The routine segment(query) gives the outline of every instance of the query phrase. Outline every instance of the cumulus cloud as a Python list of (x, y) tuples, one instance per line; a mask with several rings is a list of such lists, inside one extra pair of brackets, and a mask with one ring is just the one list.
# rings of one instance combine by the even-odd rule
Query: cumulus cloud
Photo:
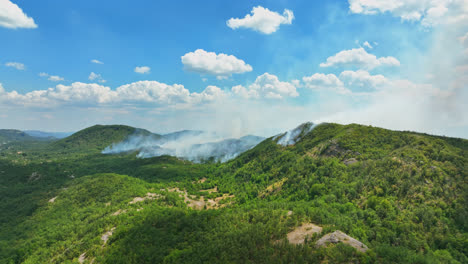
[(300, 95), (296, 90), (295, 85), (289, 82), (283, 82), (279, 80), (277, 76), (268, 73), (264, 73), (256, 78), (255, 82), (248, 86), (247, 88), (240, 85), (235, 86), (231, 89), (233, 93), (244, 98), (260, 98), (281, 99), (285, 97), (296, 97)]
[(163, 104), (179, 103), (184, 102), (189, 102), (190, 98), (190, 92), (182, 85), (177, 84), (169, 85), (155, 81), (140, 81), (124, 85), (117, 88), (116, 91), (120, 100), (124, 101), (143, 102), (151, 102)]
[(253, 98), (258, 98), (259, 96), (258, 92), (254, 90), (248, 89), (241, 85), (237, 85), (233, 87), (232, 86), (231, 90), (234, 94), (241, 97), (246, 99)]
[(94, 80), (102, 77), (101, 76), (100, 74), (97, 74), (93, 72), (91, 72), (88, 78), (90, 80)]
[(305, 87), (310, 89), (319, 90), (331, 90), (341, 94), (351, 93), (350, 92), (347, 88), (345, 88), (343, 83), (337, 76), (333, 74), (328, 74), (316, 73), (312, 75), (307, 77), (303, 77), (303, 82)]
[(99, 82), (104, 83), (107, 81), (103, 79), (101, 75), (102, 74), (96, 74), (98, 73), (91, 72), (88, 78), (88, 79), (92, 81), (94, 80)]
[(33, 18), (27, 16), (20, 7), (9, 0), (0, 0), (0, 26), (13, 29), (22, 28), (37, 28)]
[(104, 64), (104, 63), (96, 59), (94, 59), (90, 61), (92, 62), (90, 63), (99, 64)]
[(25, 65), (23, 63), (15, 62), (8, 62), (4, 64), (6, 65), (5, 66), (14, 68), (18, 70), (25, 70)]
[(59, 76), (53, 75), (52, 75), (47, 78), (49, 79), (47, 80), (56, 82), (60, 81), (63, 81), (64, 79), (64, 78)]
[(211, 102), (225, 97), (226, 95), (219, 87), (215, 86), (208, 86), (203, 92), (199, 93), (192, 93), (192, 102), (196, 103), (205, 102)]
[(341, 94), (350, 94), (361, 95), (365, 92), (371, 92), (385, 87), (390, 82), (384, 75), (372, 75), (368, 72), (364, 70), (359, 70), (355, 71), (344, 71), (338, 76), (331, 74), (316, 73), (310, 76), (302, 77), (303, 87), (318, 91), (332, 91)]
[(363, 46), (364, 46), (370, 49), (373, 49), (373, 46), (367, 41), (366, 40), (363, 44)]
[(63, 81), (64, 79), (65, 78), (55, 75), (49, 75), (48, 73), (42, 72), (38, 74), (40, 75), (38, 76), (43, 77), (48, 77), (48, 80), (51, 81), (57, 82), (59, 81)]
[(59, 101), (69, 102), (86, 103), (108, 103), (114, 100), (116, 96), (115, 92), (111, 91), (109, 87), (102, 86), (97, 84), (91, 84), (76, 82), (68, 86), (64, 85), (57, 85), (55, 89), (47, 89), (47, 97), (51, 99), (55, 99)]
[(368, 72), (363, 70), (356, 71), (343, 71), (339, 77), (348, 87), (351, 86), (368, 89), (376, 89), (381, 88), (388, 83), (388, 79), (384, 76), (379, 74), (377, 75), (372, 75)]
[(284, 10), (282, 15), (276, 12), (271, 11), (268, 9), (261, 6), (257, 6), (252, 9), (251, 14), (247, 14), (244, 18), (232, 18), (227, 21), (227, 25), (232, 29), (245, 28), (249, 28), (256, 31), (260, 32), (264, 34), (270, 34), (276, 32), (279, 28), (281, 24), (292, 24), (292, 20), (294, 19), (294, 15), (292, 11), (287, 9)]
[(169, 85), (155, 81), (140, 81), (120, 86), (114, 90), (109, 87), (94, 83), (86, 83), (76, 82), (69, 85), (57, 85), (56, 87), (45, 90), (37, 90), (23, 94), (21, 94), (15, 91), (7, 92), (0, 85), (1, 102), (12, 105), (21, 105), (35, 107), (52, 107), (62, 105), (121, 105), (119, 104), (134, 105), (143, 107), (146, 105), (150, 107), (159, 106), (171, 106), (179, 104), (190, 105), (215, 101), (224, 97), (225, 93), (219, 88), (215, 86), (208, 86), (205, 90), (200, 93), (192, 93), (182, 85), (177, 84)]
[(139, 66), (135, 67), (134, 72), (141, 74), (145, 74), (150, 73), (150, 69), (151, 71), (150, 67), (146, 66), (137, 67)]
[(360, 14), (373, 15), (380, 13), (384, 13), (388, 12), (397, 17), (399, 17), (404, 21), (420, 21), (422, 26), (429, 27), (443, 23), (459, 23), (463, 21), (467, 21), (468, 17), (467, 13), (468, 9), (468, 2), (465, 0), (403, 0), (394, 1), (382, 0), (349, 0), (349, 7), (351, 12)]
[(380, 66), (399, 66), (400, 62), (395, 58), (390, 56), (377, 58), (375, 55), (367, 53), (367, 52), (363, 47), (355, 49), (341, 51), (334, 55), (335, 56), (328, 57), (326, 62), (320, 64), (320, 67), (345, 66), (355, 66), (361, 68), (369, 69), (373, 69)]
[(181, 57), (181, 60), (184, 65), (184, 68), (188, 71), (196, 72), (201, 74), (205, 74), (216, 75), (217, 77), (224, 78), (233, 74), (239, 74), (252, 71), (252, 67), (244, 62), (243, 60), (239, 59), (232, 55), (222, 54), (224, 53), (217, 54), (213, 52), (208, 52), (202, 49), (198, 49), (194, 52), (187, 53)]
[(36, 107), (52, 107), (63, 103), (82, 104), (87, 104), (106, 103), (112, 101), (116, 94), (112, 92), (109, 87), (105, 87), (97, 84), (89, 84), (76, 82), (68, 86), (59, 84), (54, 88), (50, 88), (46, 90), (38, 90), (26, 93), (27, 94), (20, 94), (15, 91), (5, 93), (6, 96), (2, 97), (3, 101), (7, 103)]

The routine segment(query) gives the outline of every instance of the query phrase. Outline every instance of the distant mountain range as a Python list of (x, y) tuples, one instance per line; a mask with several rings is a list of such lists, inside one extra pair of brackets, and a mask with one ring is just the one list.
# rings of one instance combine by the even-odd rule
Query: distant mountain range
[(51, 140), (55, 140), (67, 137), (73, 134), (69, 132), (46, 132), (35, 130), (30, 130), (24, 131), (13, 129), (0, 129), (0, 144), (5, 144), (10, 142), (27, 141), (38, 141)]
[(185, 130), (164, 134), (156, 134), (144, 129), (121, 125), (96, 125), (79, 131), (75, 133), (65, 132), (47, 132), (36, 130), (30, 130), (24, 131), (9, 129), (0, 130), (0, 144), (4, 144), (16, 142), (52, 142), (46, 146), (50, 152), (69, 153), (89, 153), (118, 154), (123, 153), (136, 152), (137, 157), (142, 158), (147, 158), (168, 155), (196, 162), (215, 161), (225, 162), (236, 157), (243, 152), (252, 148), (265, 139), (264, 137), (249, 135), (239, 138), (225, 138), (215, 133), (197, 130)]

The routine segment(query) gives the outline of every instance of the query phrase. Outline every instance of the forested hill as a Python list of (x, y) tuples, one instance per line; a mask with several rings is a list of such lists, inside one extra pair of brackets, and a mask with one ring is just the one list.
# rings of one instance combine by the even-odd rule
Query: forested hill
[(0, 155), (0, 263), (468, 263), (468, 140), (395, 131), (361, 125), (305, 124), (287, 133), (267, 139), (229, 162), (197, 164), (167, 156), (139, 160), (134, 154), (104, 155), (97, 151), (134, 133), (134, 129), (123, 126), (110, 127), (113, 136), (101, 132), (103, 127), (91, 127), (55, 144), (63, 147), (64, 153), (91, 148), (90, 153), (64, 158), (59, 154), (46, 161), (28, 156), (27, 162), (13, 155)]
[(66, 138), (56, 141), (50, 147), (55, 150), (74, 152), (80, 151), (89, 152), (101, 152), (106, 147), (114, 143), (120, 142), (127, 138), (127, 137), (136, 133), (144, 135), (148, 135), (153, 134), (146, 130), (122, 125), (96, 125), (77, 132)]
[(6, 144), (10, 142), (23, 141), (39, 140), (39, 138), (36, 138), (31, 136), (26, 133), (19, 130), (9, 129), (0, 129), (0, 144)]

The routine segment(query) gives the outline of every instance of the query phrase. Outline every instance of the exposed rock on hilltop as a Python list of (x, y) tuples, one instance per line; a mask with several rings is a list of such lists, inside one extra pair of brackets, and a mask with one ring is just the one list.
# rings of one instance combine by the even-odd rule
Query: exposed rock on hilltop
[(312, 237), (313, 234), (318, 234), (322, 232), (322, 227), (315, 225), (311, 223), (306, 223), (287, 234), (287, 236), (289, 243), (294, 244), (304, 244), (306, 238), (308, 237)]
[(320, 247), (321, 246), (325, 246), (329, 243), (336, 243), (334, 244), (341, 242), (349, 245), (355, 248), (359, 251), (361, 252), (365, 252), (369, 249), (366, 245), (359, 241), (338, 230), (334, 232), (324, 236), (316, 242), (316, 245)]

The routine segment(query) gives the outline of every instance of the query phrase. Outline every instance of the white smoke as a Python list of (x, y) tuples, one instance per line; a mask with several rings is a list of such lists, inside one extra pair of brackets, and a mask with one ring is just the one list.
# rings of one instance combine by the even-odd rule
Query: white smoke
[(254, 136), (246, 136), (236, 139), (226, 139), (216, 133), (197, 131), (182, 131), (161, 136), (152, 134), (148, 135), (135, 134), (130, 136), (122, 142), (109, 146), (101, 152), (104, 154), (115, 154), (129, 152), (138, 152), (137, 157), (142, 158), (147, 158), (168, 155), (196, 162), (213, 161), (225, 162), (238, 156), (243, 152), (252, 148), (265, 138)]
[(282, 134), (278, 135), (272, 139), (277, 140), (277, 144), (284, 146), (287, 146), (292, 145), (299, 141), (300, 139), (311, 131), (316, 127), (316, 125), (310, 122), (309, 122), (302, 124), (297, 127)]

